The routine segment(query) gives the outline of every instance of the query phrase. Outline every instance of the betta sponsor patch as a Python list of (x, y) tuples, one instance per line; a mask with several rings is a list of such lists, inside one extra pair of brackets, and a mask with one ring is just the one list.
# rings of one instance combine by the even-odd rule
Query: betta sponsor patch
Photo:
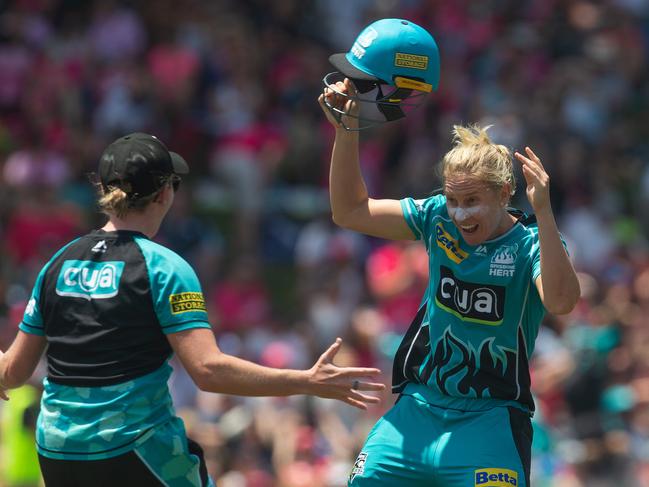
[(437, 245), (444, 250), (448, 258), (455, 263), (458, 264), (468, 257), (468, 253), (461, 249), (458, 241), (449, 234), (441, 223), (437, 223), (435, 230)]
[(499, 468), (486, 468), (484, 469), (479, 469), (475, 470), (474, 475), (475, 480), (474, 487), (505, 487), (518, 486), (518, 473), (512, 470)]

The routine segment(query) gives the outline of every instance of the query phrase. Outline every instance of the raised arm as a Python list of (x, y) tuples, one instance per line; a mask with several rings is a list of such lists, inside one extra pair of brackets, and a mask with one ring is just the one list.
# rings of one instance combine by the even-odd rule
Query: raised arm
[(541, 273), (535, 282), (545, 308), (553, 314), (565, 314), (571, 312), (580, 297), (580, 285), (574, 268), (561, 240), (550, 203), (549, 192), (549, 178), (540, 160), (530, 148), (526, 146), (527, 157), (517, 152), (515, 154), (516, 158), (522, 163), (523, 173), (527, 183), (527, 196), (535, 212), (537, 220), (540, 249), (540, 263)]
[[(325, 99), (330, 104), (344, 110), (348, 113), (358, 113), (358, 105), (354, 100), (338, 95), (326, 87), (324, 92), (318, 100), (324, 112), (336, 131), (331, 160), (329, 188), (333, 220), (339, 226), (377, 237), (396, 240), (411, 240), (415, 237), (405, 221), (399, 201), (390, 199), (370, 199), (361, 171), (359, 160), (359, 138), (358, 131), (346, 130), (342, 125), (331, 113), (325, 103)], [(339, 83), (335, 87), (341, 92), (356, 96), (356, 92), (349, 78)], [(353, 128), (359, 123), (356, 118), (346, 117), (345, 122), (348, 127)]]
[(368, 404), (380, 402), (378, 398), (365, 394), (360, 391), (379, 391), (384, 389), (384, 384), (363, 381), (380, 373), (378, 369), (367, 368), (337, 367), (332, 362), (341, 345), (341, 340), (337, 339), (309, 370), (276, 369), (262, 366), (221, 352), (211, 330), (205, 328), (188, 330), (167, 335), (168, 340), (189, 374), (200, 389), (205, 391), (247, 396), (285, 396), (299, 394), (306, 394), (339, 400), (361, 409), (366, 409)]

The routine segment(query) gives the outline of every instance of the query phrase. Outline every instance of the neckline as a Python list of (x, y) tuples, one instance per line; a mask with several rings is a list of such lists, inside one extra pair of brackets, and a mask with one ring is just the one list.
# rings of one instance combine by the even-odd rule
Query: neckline
[(107, 231), (101, 228), (93, 231), (92, 233), (96, 235), (107, 236), (116, 236), (125, 235), (140, 236), (148, 239), (148, 237), (143, 233), (139, 231), (122, 229), (123, 230), (115, 230)]

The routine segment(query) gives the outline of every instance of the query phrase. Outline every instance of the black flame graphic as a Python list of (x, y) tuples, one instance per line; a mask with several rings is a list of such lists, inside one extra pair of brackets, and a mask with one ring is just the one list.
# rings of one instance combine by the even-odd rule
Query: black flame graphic
[(429, 363), (425, 366), (420, 378), (422, 382), (428, 382), (432, 376), (440, 391), (446, 394), (455, 395), (449, 389), (449, 380), (454, 377), (461, 377), (457, 383), (457, 390), (460, 394), (480, 398), (495, 398), (521, 401), (533, 410), (533, 403), (530, 391), (530, 379), (524, 337), (520, 327), (518, 333), (518, 354), (510, 350), (501, 350), (499, 355), (493, 348), (493, 340), (488, 340), (482, 343), (477, 353), (457, 338), (447, 329), (436, 345)]

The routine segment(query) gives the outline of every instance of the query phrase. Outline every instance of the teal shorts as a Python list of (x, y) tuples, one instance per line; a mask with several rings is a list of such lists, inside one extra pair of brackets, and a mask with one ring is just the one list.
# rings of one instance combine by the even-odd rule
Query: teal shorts
[[(184, 426), (179, 418), (174, 418), (167, 423), (156, 428), (152, 433), (141, 440), (136, 442), (135, 453), (146, 467), (167, 487), (215, 487), (212, 479), (207, 475), (202, 450), (198, 444), (184, 437)], [(178, 435), (178, 431), (183, 431), (183, 436)]]
[(397, 402), (374, 426), (356, 460), (348, 481), (348, 487), (507, 487), (516, 486), (529, 487), (529, 479), (532, 433), (531, 421), (527, 413), (514, 407), (496, 407), (483, 411), (464, 411), (440, 408), (404, 394)]

